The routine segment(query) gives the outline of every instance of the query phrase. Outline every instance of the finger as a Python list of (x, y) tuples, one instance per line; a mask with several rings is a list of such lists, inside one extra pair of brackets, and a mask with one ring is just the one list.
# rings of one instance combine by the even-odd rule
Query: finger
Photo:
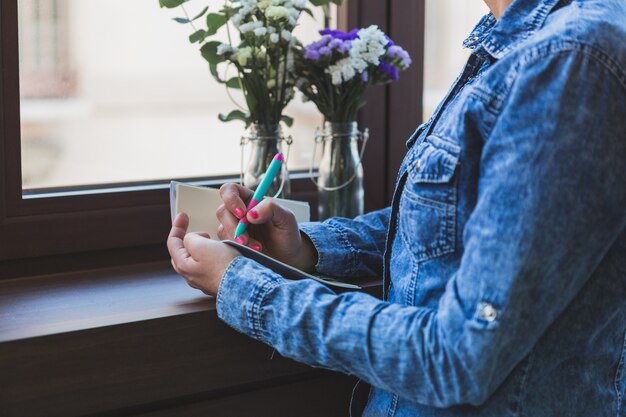
[(183, 212), (177, 214), (172, 224), (172, 228), (168, 237), (177, 237), (183, 239), (189, 224), (189, 218), (187, 214)]
[(257, 251), (260, 252), (262, 251), (262, 247), (261, 243), (257, 240), (252, 238), (249, 238), (246, 244), (246, 245), (252, 249)]
[(186, 232), (189, 222), (188, 216), (184, 213), (180, 213), (175, 218), (167, 241), (167, 245), (172, 261), (175, 265), (175, 268), (178, 268), (185, 263), (189, 255), (183, 241), (184, 237), (185, 239)]
[(252, 224), (261, 224), (271, 222), (273, 226), (283, 229), (293, 228), (297, 223), (294, 214), (289, 210), (283, 207), (270, 198), (269, 198), (262, 201), (247, 214), (248, 221)]
[(191, 257), (195, 261), (200, 261), (207, 256), (210, 252), (212, 244), (217, 243), (197, 233), (188, 233), (184, 239), (184, 245), (188, 252)]
[(222, 199), (228, 211), (234, 214), (237, 218), (241, 218), (246, 212), (246, 203), (252, 196), (252, 191), (240, 185), (232, 183), (223, 184), (219, 191)]
[(234, 215), (226, 208), (225, 204), (221, 204), (216, 211), (216, 216), (219, 222), (224, 226), (225, 236), (223, 239), (232, 238), (238, 223), (239, 223), (239, 219)]
[(235, 239), (234, 236), (239, 220), (234, 216), (226, 209), (223, 203), (217, 210), (217, 217), (221, 224), (218, 226), (217, 235), (220, 240), (234, 240), (241, 244), (246, 245), (249, 237), (247, 232), (245, 232), (241, 235)]

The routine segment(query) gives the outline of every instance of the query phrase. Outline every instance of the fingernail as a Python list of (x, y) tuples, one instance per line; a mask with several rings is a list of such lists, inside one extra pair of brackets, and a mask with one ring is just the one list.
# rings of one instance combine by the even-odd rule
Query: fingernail
[(244, 242), (244, 238), (240, 236), (241, 237), (238, 237), (234, 240), (238, 243), (243, 245), (245, 241)]
[(255, 210), (251, 210), (249, 213), (249, 214), (253, 219), (257, 219), (259, 216), (257, 211)]
[(239, 218), (243, 217), (244, 213), (243, 209), (239, 207), (237, 207), (234, 211), (236, 217)]
[(261, 251), (261, 246), (257, 244), (253, 244), (249, 246), (251, 247), (250, 248), (256, 251)]

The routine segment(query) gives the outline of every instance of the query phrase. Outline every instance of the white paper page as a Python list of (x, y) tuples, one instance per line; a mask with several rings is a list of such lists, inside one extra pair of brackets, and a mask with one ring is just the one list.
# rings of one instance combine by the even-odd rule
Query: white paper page
[[(185, 212), (189, 217), (190, 221), (188, 232), (208, 232), (212, 238), (217, 238), (217, 229), (219, 225), (215, 212), (222, 202), (218, 189), (195, 186), (174, 181), (171, 183), (170, 198), (170, 202), (172, 209), (172, 221), (176, 213)], [(310, 221), (310, 208), (308, 203), (299, 201), (275, 198), (274, 200), (284, 207), (292, 211), (299, 223)]]

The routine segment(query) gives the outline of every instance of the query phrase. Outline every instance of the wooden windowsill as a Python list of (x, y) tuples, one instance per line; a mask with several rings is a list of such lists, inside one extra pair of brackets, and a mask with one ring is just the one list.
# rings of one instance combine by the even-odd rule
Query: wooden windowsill
[[(283, 387), (317, 378), (324, 378), (320, 384), (335, 384), (344, 390), (333, 395), (349, 398), (347, 379), (332, 373), (313, 369), (275, 354), (271, 348), (236, 332), (217, 318), (214, 299), (192, 289), (173, 271), (168, 261), (0, 281), (0, 406), (5, 416), (74, 415), (105, 413), (125, 415), (204, 403), (208, 409), (226, 398), (273, 387)], [(381, 287), (374, 281), (361, 283), (367, 292), (374, 293)]]
[(187, 286), (184, 280), (173, 271), (168, 261), (136, 265), (0, 281), (0, 343), (28, 338), (38, 337), (181, 315), (215, 310), (215, 300)]

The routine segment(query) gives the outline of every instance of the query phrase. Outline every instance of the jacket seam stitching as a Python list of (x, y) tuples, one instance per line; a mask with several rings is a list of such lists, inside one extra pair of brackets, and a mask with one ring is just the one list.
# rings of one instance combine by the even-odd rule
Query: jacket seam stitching
[(280, 282), (266, 281), (257, 293), (254, 300), (252, 309), (253, 321), (253, 333), (256, 338), (263, 341), (268, 342), (268, 339), (262, 334), (262, 330), (264, 326), (264, 323), (261, 317), (261, 308), (263, 303), (269, 292), (275, 288), (280, 285)]
[(626, 355), (626, 332), (625, 330), (622, 346), (621, 352), (620, 359), (615, 375), (614, 380), (614, 387), (616, 392), (617, 398), (617, 411), (619, 416), (622, 403), (622, 399), (619, 381), (621, 379), (621, 375), (624, 367), (624, 358)]
[(511, 73), (504, 79), (505, 87), (501, 95), (497, 94), (488, 94), (485, 98), (485, 92), (478, 88), (475, 90), (481, 90), (473, 94), (476, 98), (482, 101), (486, 108), (494, 107), (496, 117), (494, 121), (490, 126), (487, 138), (491, 136), (492, 131), (501, 115), (503, 104), (508, 98), (513, 87), (519, 78), (519, 74), (524, 73), (521, 69), (550, 55), (555, 57), (563, 54), (572, 53), (580, 53), (599, 63), (604, 67), (615, 77), (617, 82), (626, 90), (626, 75), (622, 74), (617, 63), (602, 51), (591, 45), (567, 40), (563, 41), (556, 45), (552, 42), (547, 43), (533, 49), (518, 60), (518, 64), (511, 69)]
[(519, 394), (516, 405), (513, 415), (515, 417), (519, 416), (521, 411), (522, 405), (522, 397), (525, 390), (528, 378), (529, 373), (533, 363), (534, 357), (534, 349), (528, 354), (528, 360), (525, 367), (524, 366), (524, 371), (522, 375), (519, 387)]

